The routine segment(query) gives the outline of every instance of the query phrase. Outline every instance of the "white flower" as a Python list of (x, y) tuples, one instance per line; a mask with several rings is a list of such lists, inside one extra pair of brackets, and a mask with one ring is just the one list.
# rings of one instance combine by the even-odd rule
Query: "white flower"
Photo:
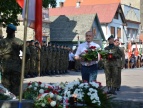
[(51, 99), (52, 98), (54, 97), (54, 94), (52, 93), (49, 94)]
[(32, 85), (31, 85), (27, 88), (32, 88)]
[(44, 87), (45, 85), (43, 83), (39, 86)]
[(89, 88), (89, 90), (91, 93), (94, 89), (93, 88)]
[(86, 94), (90, 96), (92, 94), (89, 92)]
[(53, 107), (56, 105), (56, 101), (53, 101), (49, 104)]
[(45, 103), (42, 103), (41, 106), (44, 107), (45, 107)]
[(46, 86), (45, 84), (45, 88), (48, 88), (47, 84)]
[(44, 92), (43, 88), (42, 90), (41, 88), (39, 91), (40, 94), (43, 94)]
[(96, 103), (95, 99), (94, 101), (93, 99), (92, 103)]
[(35, 81), (35, 86), (39, 87), (38, 86), (38, 83), (36, 82)]
[(57, 98), (56, 96), (57, 100), (61, 101), (62, 99), (62, 97), (58, 95), (57, 94)]
[(34, 90), (37, 90), (37, 87), (34, 87)]

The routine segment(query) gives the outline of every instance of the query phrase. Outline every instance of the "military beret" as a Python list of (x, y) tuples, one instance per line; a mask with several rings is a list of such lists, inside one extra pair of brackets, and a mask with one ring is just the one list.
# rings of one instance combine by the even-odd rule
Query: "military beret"
[(35, 44), (39, 44), (39, 42), (35, 42)]
[(29, 41), (32, 42), (36, 42), (33, 40)]
[(16, 26), (12, 24), (8, 24), (7, 28), (9, 28), (15, 31), (16, 31)]
[(109, 40), (115, 37), (112, 35), (107, 39)]

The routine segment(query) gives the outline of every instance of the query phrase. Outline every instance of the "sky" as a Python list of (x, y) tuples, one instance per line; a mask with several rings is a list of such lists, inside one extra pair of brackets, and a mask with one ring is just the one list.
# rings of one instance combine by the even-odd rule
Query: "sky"
[(64, 2), (66, 0), (57, 0), (57, 7), (59, 7), (59, 2)]

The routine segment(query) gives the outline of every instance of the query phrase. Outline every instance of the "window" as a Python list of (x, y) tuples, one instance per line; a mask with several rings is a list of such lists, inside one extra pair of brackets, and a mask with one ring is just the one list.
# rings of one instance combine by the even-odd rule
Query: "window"
[(121, 28), (117, 28), (117, 37), (120, 38), (121, 38)]
[(114, 19), (118, 19), (118, 13), (117, 11), (114, 17)]
[(112, 34), (115, 38), (115, 27), (111, 27), (111, 36)]

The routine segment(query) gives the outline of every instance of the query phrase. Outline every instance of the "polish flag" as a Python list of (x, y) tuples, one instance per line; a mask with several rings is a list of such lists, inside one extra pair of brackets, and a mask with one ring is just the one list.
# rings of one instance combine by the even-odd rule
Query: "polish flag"
[(130, 58), (132, 53), (131, 44), (131, 42), (129, 42), (128, 45), (128, 58)]
[[(39, 43), (42, 43), (42, 0), (29, 0), (28, 11), (28, 27), (35, 29), (35, 40), (39, 41)], [(19, 4), (21, 8), (23, 8), (22, 16), (24, 20), (25, 17), (25, 14), (26, 0), (16, 0), (18, 4)]]
[(138, 48), (137, 47), (137, 43), (136, 45), (135, 52), (135, 56), (138, 56), (139, 54)]

